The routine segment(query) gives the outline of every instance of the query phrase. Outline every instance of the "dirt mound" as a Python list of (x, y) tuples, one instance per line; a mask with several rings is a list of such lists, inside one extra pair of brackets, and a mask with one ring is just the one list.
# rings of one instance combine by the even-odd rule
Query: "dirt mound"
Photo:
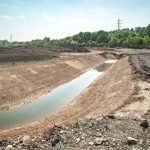
[(66, 45), (53, 46), (56, 47), (57, 49), (57, 47), (62, 49), (60, 50), (56, 50), (59, 52), (89, 52), (89, 50), (81, 46), (68, 44), (64, 44)]
[(0, 47), (0, 63), (16, 62), (25, 61), (31, 61), (44, 60), (48, 60), (56, 57), (62, 52), (89, 52), (88, 50), (82, 47), (73, 45), (63, 45), (57, 46), (53, 45), (47, 46), (42, 45), (36, 46), (32, 46), (32, 45), (30, 46), (16, 46), (4, 47)]
[(108, 59), (120, 59), (126, 57), (127, 55), (121, 52), (107, 51), (103, 51), (105, 52), (100, 53), (101, 56)]
[(32, 61), (47, 60), (51, 60), (49, 59), (56, 58), (58, 55), (58, 53), (49, 51), (40, 50), (36, 50), (31, 48), (30, 50), (28, 49), (26, 49), (22, 47), (0, 47), (0, 63), (8, 63), (23, 62)]
[(46, 51), (61, 52), (88, 52), (90, 51), (85, 48), (77, 45), (67, 44), (60, 44), (58, 45), (46, 45), (48, 46), (44, 45), (37, 45), (39, 46), (34, 45), (30, 45), (22, 46), (23, 49), (28, 50), (36, 50), (41, 51), (45, 50)]

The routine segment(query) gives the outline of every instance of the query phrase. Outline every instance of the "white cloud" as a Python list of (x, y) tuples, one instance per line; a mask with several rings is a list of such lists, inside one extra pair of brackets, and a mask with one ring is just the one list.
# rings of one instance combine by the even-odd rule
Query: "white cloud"
[(55, 18), (46, 13), (42, 13), (42, 16), (47, 20), (53, 22), (55, 21)]
[(7, 15), (3, 15), (2, 17), (4, 20), (8, 20), (9, 21), (13, 19), (11, 16)]
[(22, 20), (26, 18), (26, 16), (24, 15), (18, 15), (17, 18)]

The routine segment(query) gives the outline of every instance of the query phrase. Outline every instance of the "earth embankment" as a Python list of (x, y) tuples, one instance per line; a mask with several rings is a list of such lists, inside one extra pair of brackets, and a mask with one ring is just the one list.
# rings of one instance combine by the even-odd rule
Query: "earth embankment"
[(0, 64), (0, 73), (1, 71), (0, 78), (0, 109), (7, 109), (10, 107), (28, 102), (34, 99), (40, 95), (51, 90), (59, 85), (71, 80), (81, 74), (87, 70), (96, 66), (104, 62), (105, 59), (101, 56), (93, 54), (87, 53), (85, 53), (80, 55), (80, 54), (76, 55), (72, 54), (62, 54), (58, 57), (54, 59), (48, 60), (37, 61), (19, 62), (14, 64), (12, 63), (8, 63)]

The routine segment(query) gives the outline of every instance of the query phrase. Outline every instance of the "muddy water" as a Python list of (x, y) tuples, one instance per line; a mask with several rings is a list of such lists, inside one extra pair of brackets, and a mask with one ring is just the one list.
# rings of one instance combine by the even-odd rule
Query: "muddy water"
[(103, 72), (112, 65), (112, 63), (116, 62), (116, 60), (109, 60), (107, 61), (101, 65), (97, 67), (96, 68), (97, 71), (102, 72)]
[(36, 100), (30, 103), (7, 110), (3, 111), (0, 111), (0, 129), (6, 129), (19, 126), (24, 124), (26, 123), (30, 123), (49, 116), (53, 114), (62, 108), (68, 103), (72, 100), (78, 95), (88, 86), (110, 66), (114, 61), (109, 60), (95, 69), (93, 69), (83, 74), (69, 82), (62, 85), (56, 88), (49, 93), (45, 94), (41, 96)]

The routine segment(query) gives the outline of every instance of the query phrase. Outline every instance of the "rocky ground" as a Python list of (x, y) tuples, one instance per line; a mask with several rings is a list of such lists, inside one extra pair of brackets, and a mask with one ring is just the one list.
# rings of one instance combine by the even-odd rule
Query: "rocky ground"
[(86, 150), (90, 149), (95, 150), (146, 150), (150, 149), (150, 128), (149, 126), (150, 120), (139, 119), (135, 118), (129, 118), (125, 117), (123, 118), (119, 117), (109, 114), (110, 115), (100, 116), (79, 120), (71, 124), (67, 124), (63, 126), (59, 125), (55, 125), (51, 128), (47, 129), (41, 136), (36, 137), (27, 135), (21, 136), (14, 140), (0, 140), (0, 149), (3, 150), (56, 150), (60, 149), (65, 150)]

